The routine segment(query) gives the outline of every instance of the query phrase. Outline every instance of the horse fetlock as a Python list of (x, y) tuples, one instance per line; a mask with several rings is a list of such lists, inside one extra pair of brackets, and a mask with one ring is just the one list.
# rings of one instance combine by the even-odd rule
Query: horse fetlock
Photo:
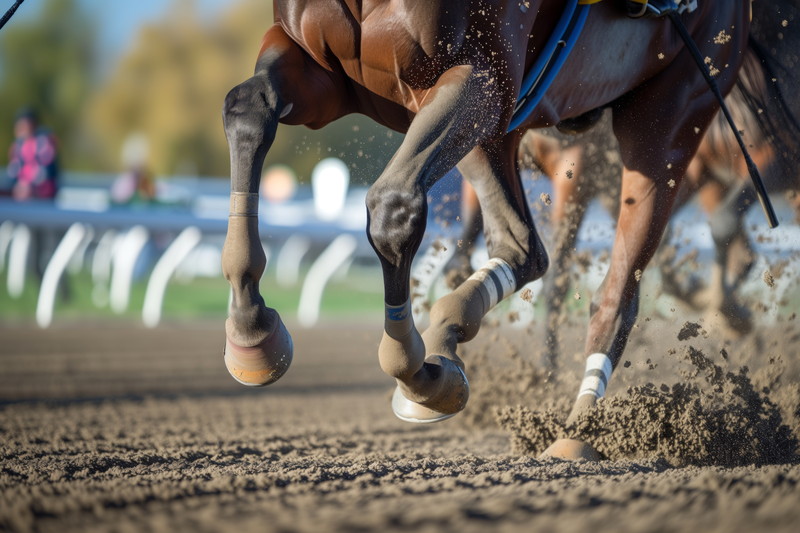
[(425, 347), (421, 337), (416, 329), (412, 327), (408, 332), (396, 338), (384, 332), (378, 351), (379, 361), (382, 370), (388, 375), (397, 379), (408, 380), (422, 368), (425, 357)]
[(238, 382), (248, 386), (263, 386), (275, 382), (289, 369), (293, 356), (293, 341), (275, 309), (265, 308), (262, 304), (258, 310), (259, 323), (255, 326), (251, 325), (244, 327), (237, 319), (240, 315), (233, 314), (226, 322), (226, 343), (224, 353), (224, 361), (229, 372)]
[(430, 311), (430, 325), (424, 334), (425, 344), (429, 352), (445, 355), (453, 355), (455, 344), (469, 341), (476, 336), (480, 328), (481, 320), (491, 307), (491, 302), (480, 282), (470, 279), (465, 282), (455, 291), (444, 296), (435, 302)]
[(249, 346), (257, 344), (264, 340), (274, 328), (274, 324), (279, 318), (276, 311), (265, 306), (263, 300), (257, 291), (257, 287), (252, 287), (238, 294), (234, 292), (235, 296), (229, 311), (229, 316), (226, 322), (226, 334), (238, 344)]

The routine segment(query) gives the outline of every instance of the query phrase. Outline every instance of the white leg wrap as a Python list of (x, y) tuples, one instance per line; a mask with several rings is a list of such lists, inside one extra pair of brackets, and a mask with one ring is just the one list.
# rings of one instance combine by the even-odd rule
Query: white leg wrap
[(589, 394), (599, 398), (604, 396), (612, 371), (612, 363), (608, 356), (602, 353), (594, 353), (587, 358), (585, 374), (579, 391), (578, 397)]
[(406, 336), (414, 326), (411, 310), (411, 302), (409, 298), (403, 305), (396, 306), (385, 304), (385, 332), (391, 337), (395, 339), (400, 339)]
[(493, 258), (488, 261), (486, 265), (474, 273), (469, 279), (477, 281), (481, 283), (488, 293), (490, 302), (489, 309), (493, 308), (500, 301), (514, 292), (516, 288), (516, 283), (512, 269), (504, 260), (497, 258)]

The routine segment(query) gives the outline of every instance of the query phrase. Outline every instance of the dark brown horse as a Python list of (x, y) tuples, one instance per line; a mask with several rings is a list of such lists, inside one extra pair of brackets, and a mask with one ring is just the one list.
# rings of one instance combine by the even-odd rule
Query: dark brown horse
[[(437, 421), (453, 415), (465, 407), (470, 389), (456, 347), (476, 336), (482, 318), (498, 301), (545, 273), (549, 262), (525, 201), (515, 159), (523, 130), (550, 126), (610, 105), (623, 164), (621, 206), (609, 273), (596, 295), (586, 339), (587, 373), (571, 414), (570, 421), (602, 397), (613, 366), (619, 361), (638, 311), (638, 276), (654, 253), (668, 219), (680, 182), (718, 105), (668, 19), (635, 20), (625, 17), (615, 1), (595, 3), (576, 47), (540, 103), (516, 130), (507, 132), (525, 73), (537, 58), (564, 9), (563, 2), (470, 0), (465, 2), (393, 0), (275, 0), (275, 24), (266, 33), (253, 77), (233, 89), (226, 98), (223, 115), (231, 153), (232, 190), (229, 228), (223, 255), (223, 269), (233, 289), (225, 356), (229, 371), (241, 382), (260, 386), (282, 376), (292, 357), (292, 341), (276, 311), (265, 306), (257, 285), (266, 264), (259, 238), (256, 205), (261, 166), (280, 123), (318, 128), (348, 113), (359, 112), (406, 135), (403, 144), (367, 194), (368, 237), (383, 267), (386, 310), (385, 332), (378, 352), (381, 368), (398, 382), (392, 408), (401, 419), (417, 422)], [(474, 187), (483, 208), (486, 239), (492, 259), (470, 279), (432, 306), (430, 327), (420, 336), (410, 313), (410, 265), (425, 232), (427, 189), (456, 164)], [(733, 87), (748, 42), (750, 0), (706, 2), (683, 20), (716, 73), (716, 80), (724, 94)]]

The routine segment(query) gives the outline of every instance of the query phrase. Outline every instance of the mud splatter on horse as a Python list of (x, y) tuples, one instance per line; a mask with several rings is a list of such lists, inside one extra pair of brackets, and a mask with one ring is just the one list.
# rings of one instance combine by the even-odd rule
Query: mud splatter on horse
[[(687, 175), (674, 207), (676, 212), (695, 196), (708, 217), (715, 250), (711, 273), (707, 283), (694, 278), (678, 279), (669, 247), (658, 254), (663, 291), (679, 299), (695, 309), (706, 313), (709, 320), (720, 325), (725, 335), (742, 335), (752, 328), (750, 312), (738, 299), (737, 292), (756, 259), (744, 225), (745, 214), (755, 201), (752, 185), (746, 179), (747, 171), (743, 158), (724, 118), (718, 115), (707, 131), (688, 170)], [(551, 234), (547, 242), (552, 264), (544, 280), (541, 297), (547, 308), (546, 340), (543, 361), (546, 366), (553, 367), (559, 353), (558, 331), (565, 317), (564, 306), (572, 270), (576, 240), (590, 201), (599, 196), (612, 216), (619, 212), (619, 182), (621, 166), (617, 144), (611, 129), (610, 113), (606, 113), (588, 131), (564, 134), (554, 130), (530, 130), (521, 141), (519, 159), (522, 166), (539, 170), (553, 185), (552, 205), (547, 209), (551, 223)], [(726, 100), (758, 166), (765, 171), (765, 183), (770, 192), (787, 192), (791, 201), (800, 191), (800, 152), (796, 135), (792, 128), (780, 131), (787, 154), (779, 158), (770, 138), (762, 131), (755, 112), (747, 104), (743, 90), (735, 88)], [(445, 267), (447, 284), (454, 288), (472, 274), (471, 257), (482, 226), (480, 209), (473, 190), (466, 183), (463, 189), (461, 216), (463, 227), (459, 245)], [(781, 108), (764, 95), (762, 76), (752, 68), (740, 77), (740, 84), (761, 87), (747, 94), (760, 94), (770, 113), (783, 113)], [(795, 210), (800, 221), (800, 203), (795, 199)], [(754, 63), (757, 59), (750, 54), (749, 60)]]
[[(575, 47), (537, 107), (508, 131), (527, 71), (536, 63), (565, 10), (563, 2), (472, 0), (468, 2), (380, 0), (275, 0), (275, 24), (266, 32), (253, 76), (227, 94), (223, 117), (231, 154), (231, 213), (222, 267), (234, 293), (226, 328), (225, 360), (230, 372), (243, 384), (268, 384), (284, 373), (292, 357), (292, 341), (277, 312), (265, 306), (258, 284), (266, 263), (258, 234), (257, 199), (260, 170), (280, 123), (318, 128), (348, 113), (359, 112), (405, 135), (405, 140), (367, 195), (368, 237), (382, 264), (386, 310), (384, 334), (378, 353), (381, 368), (398, 382), (392, 406), (398, 417), (415, 422), (433, 422), (453, 416), (465, 407), (470, 390), (457, 347), (477, 335), (482, 317), (503, 298), (544, 274), (549, 262), (525, 200), (515, 157), (524, 130), (546, 127), (610, 106), (623, 164), (620, 212), (609, 272), (594, 301), (584, 350), (590, 365), (569, 419), (596, 403), (621, 356), (637, 313), (639, 292), (636, 272), (644, 269), (659, 242), (687, 168), (718, 105), (668, 19), (628, 19), (614, 1), (597, 2), (591, 8)], [(455, 165), (471, 181), (481, 203), (490, 261), (457, 289), (433, 304), (429, 329), (420, 335), (413, 322), (410, 306), (410, 267), (426, 228), (426, 191)], [(685, 25), (708, 59), (723, 94), (733, 87), (749, 39), (750, 1), (702, 2), (694, 12), (683, 15)], [(723, 31), (727, 39), (713, 41)]]

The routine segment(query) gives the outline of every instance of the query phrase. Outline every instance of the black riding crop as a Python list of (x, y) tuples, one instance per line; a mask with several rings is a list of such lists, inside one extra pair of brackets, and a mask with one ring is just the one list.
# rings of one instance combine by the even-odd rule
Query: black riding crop
[(18, 8), (23, 2), (25, 0), (16, 0), (14, 4), (8, 10), (3, 16), (0, 20), (0, 29), (4, 28), (3, 27), (14, 14)]
[(751, 157), (728, 109), (717, 83), (711, 75), (698, 48), (677, 12), (672, 10), (668, 15), (698, 66), (712, 92), (719, 102), (722, 111), (733, 132), (743, 154), (759, 200), (768, 222), (770, 228), (776, 228), (779, 223), (758, 169)]

